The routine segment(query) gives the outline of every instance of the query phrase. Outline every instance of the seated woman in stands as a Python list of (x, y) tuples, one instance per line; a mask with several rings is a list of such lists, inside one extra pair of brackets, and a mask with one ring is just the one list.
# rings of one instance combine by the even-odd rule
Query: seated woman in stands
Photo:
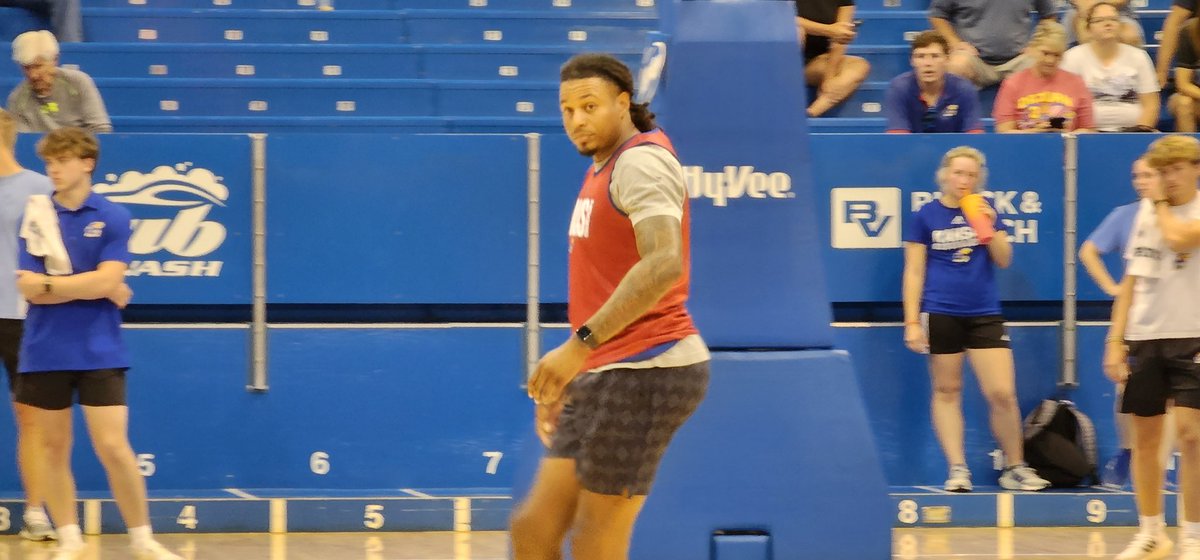
[(846, 54), (848, 45), (856, 38), (856, 26), (853, 19), (855, 10), (854, 0), (808, 0), (796, 3), (798, 32), (804, 48), (806, 82), (811, 86), (817, 87), (817, 93), (807, 109), (808, 117), (819, 117), (851, 96), (866, 78), (870, 69), (869, 63), (863, 58)]
[(1197, 84), (1196, 70), (1200, 65), (1200, 26), (1197, 19), (1191, 19), (1179, 31), (1175, 61), (1176, 65), (1174, 70), (1176, 93), (1171, 96), (1168, 102), (1168, 108), (1175, 120), (1175, 129), (1180, 132), (1196, 132), (1198, 113), (1196, 107), (1200, 102), (1200, 88)]
[(1094, 130), (1092, 96), (1082, 78), (1078, 75), (1058, 68), (1066, 48), (1066, 36), (1064, 27), (1057, 22), (1044, 20), (1037, 25), (1033, 37), (1026, 49), (1026, 55), (1035, 61), (1031, 67), (1011, 75), (1002, 82), (993, 109), (996, 131), (1002, 133), (1028, 133), (1077, 131), (1082, 132)]
[(1061, 69), (1078, 75), (1082, 78), (1093, 98), (1095, 127), (1100, 131), (1109, 132), (1126, 131), (1149, 132), (1155, 131), (1160, 111), (1159, 86), (1156, 77), (1153, 62), (1144, 50), (1121, 42), (1119, 34), (1121, 17), (1117, 6), (1113, 2), (1101, 1), (1093, 4), (1085, 16), (1091, 41), (1068, 50), (1062, 59)]

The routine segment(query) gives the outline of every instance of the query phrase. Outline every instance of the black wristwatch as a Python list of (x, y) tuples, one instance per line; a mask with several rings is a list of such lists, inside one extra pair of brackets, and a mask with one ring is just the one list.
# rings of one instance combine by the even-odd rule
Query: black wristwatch
[(52, 281), (50, 276), (45, 276), (43, 283), (43, 294), (52, 294)]
[(585, 345), (594, 350), (599, 346), (599, 343), (591, 329), (585, 324), (575, 331), (575, 336), (579, 338)]

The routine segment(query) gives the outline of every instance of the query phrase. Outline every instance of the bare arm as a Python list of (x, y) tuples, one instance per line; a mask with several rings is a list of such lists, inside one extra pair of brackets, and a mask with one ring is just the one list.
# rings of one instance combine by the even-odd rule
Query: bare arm
[(926, 270), (927, 248), (924, 244), (912, 242), (905, 242), (905, 261), (902, 290), (904, 321), (907, 324), (919, 323), (920, 306)]
[(1163, 24), (1161, 40), (1156, 60), (1156, 68), (1160, 85), (1165, 85), (1171, 65), (1172, 60), (1177, 50), (1180, 31), (1186, 21), (1191, 15), (1191, 11), (1173, 5), (1169, 14)]
[(902, 291), (904, 315), (904, 338), (905, 344), (912, 352), (924, 354), (929, 352), (927, 335), (919, 319), (921, 302), (927, 262), (927, 248), (924, 244), (912, 242), (905, 242), (905, 265), (902, 284)]
[(66, 276), (48, 276), (27, 271), (19, 271), (18, 287), (24, 297), (32, 302), (37, 303), (34, 299), (46, 295), (44, 285), (48, 277), (52, 287), (50, 295), (71, 300), (89, 300), (106, 299), (116, 292), (124, 283), (125, 264), (117, 261), (106, 261), (99, 264), (97, 270)]
[(1139, 103), (1141, 108), (1141, 112), (1138, 121), (1138, 125), (1146, 126), (1152, 128), (1156, 128), (1160, 112), (1160, 94), (1157, 92), (1139, 94)]
[(1107, 294), (1111, 296), (1116, 296), (1119, 289), (1119, 285), (1112, 277), (1106, 268), (1101, 258), (1100, 253), (1095, 244), (1090, 241), (1085, 241), (1079, 250), (1078, 254), (1080, 261), (1089, 275), (1098, 286)]
[(1111, 316), (1111, 325), (1106, 337), (1104, 357), (1102, 365), (1106, 375), (1114, 382), (1120, 383), (1128, 379), (1127, 352), (1124, 340), (1129, 311), (1132, 301), (1135, 278), (1127, 274), (1121, 283), (1113, 305)]
[(655, 216), (640, 221), (634, 227), (640, 259), (625, 275), (609, 298), (586, 323), (600, 343), (617, 335), (629, 325), (649, 311), (683, 275), (682, 242), (680, 221), (670, 216)]
[(987, 246), (991, 259), (995, 265), (1002, 269), (1009, 267), (1012, 262), (1012, 246), (1005, 231), (998, 229)]
[(1177, 67), (1175, 70), (1175, 85), (1176, 91), (1193, 99), (1200, 99), (1200, 87), (1193, 83), (1194, 70), (1187, 68)]
[(930, 20), (933, 29), (943, 36), (948, 42), (953, 50), (962, 40), (955, 32), (951, 23), (947, 19), (931, 17)]

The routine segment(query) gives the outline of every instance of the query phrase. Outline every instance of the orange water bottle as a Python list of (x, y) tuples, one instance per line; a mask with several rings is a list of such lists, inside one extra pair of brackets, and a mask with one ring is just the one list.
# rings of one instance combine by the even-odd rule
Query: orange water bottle
[(968, 223), (975, 231), (980, 243), (987, 244), (991, 241), (995, 233), (993, 219), (984, 211), (989, 205), (983, 196), (974, 192), (963, 197), (960, 201), (961, 208)]

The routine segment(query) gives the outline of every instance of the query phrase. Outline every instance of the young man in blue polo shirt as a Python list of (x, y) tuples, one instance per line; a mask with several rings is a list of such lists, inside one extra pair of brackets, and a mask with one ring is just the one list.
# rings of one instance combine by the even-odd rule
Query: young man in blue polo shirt
[(969, 80), (947, 72), (949, 57), (949, 45), (946, 39), (935, 31), (926, 31), (916, 36), (911, 44), (911, 63), (914, 69), (893, 79), (886, 94), (884, 108), (888, 133), (983, 133), (980, 104), (977, 90)]
[(132, 295), (123, 279), (130, 257), (127, 247), (131, 232), (129, 211), (92, 192), (91, 176), (99, 154), (99, 144), (91, 134), (79, 128), (63, 128), (50, 133), (38, 143), (38, 152), (44, 161), (55, 190), (52, 203), (72, 272), (68, 275), (48, 275), (44, 258), (30, 255), (26, 239), (20, 239), (17, 289), (31, 303), (22, 340), (17, 402), (35, 407), (34, 422), (40, 429), (46, 452), (46, 494), (51, 516), (59, 529), (59, 546), (53, 560), (76, 560), (83, 557), (85, 549), (77, 516), (75, 486), (70, 468), (73, 400), (78, 396), (95, 450), (105, 470), (114, 496), (130, 534), (135, 557), (139, 560), (182, 560), (152, 539), (145, 486), (127, 436), (128, 410), (125, 397), (125, 372), (130, 362), (121, 337), (121, 310)]

